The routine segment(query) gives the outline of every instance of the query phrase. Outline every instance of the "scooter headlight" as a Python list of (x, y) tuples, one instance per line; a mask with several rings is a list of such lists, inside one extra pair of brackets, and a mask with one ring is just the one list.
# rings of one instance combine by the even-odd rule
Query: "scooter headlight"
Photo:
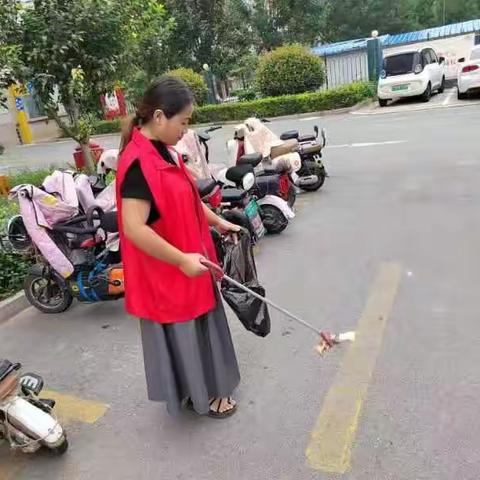
[(242, 186), (245, 191), (248, 191), (252, 189), (255, 183), (255, 177), (253, 173), (249, 172), (243, 177), (242, 182)]

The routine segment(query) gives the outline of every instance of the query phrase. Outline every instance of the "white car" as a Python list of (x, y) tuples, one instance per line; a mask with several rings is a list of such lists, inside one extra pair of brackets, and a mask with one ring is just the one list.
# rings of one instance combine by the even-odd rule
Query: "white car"
[(422, 49), (403, 52), (384, 57), (383, 67), (379, 80), (377, 93), (380, 106), (385, 107), (389, 100), (394, 100), (406, 97), (420, 96), (424, 102), (428, 102), (433, 92), (443, 93), (445, 86), (445, 60), (442, 56), (440, 59), (432, 48), (427, 47)]
[(470, 54), (469, 61), (464, 58), (459, 59), (460, 67), (458, 73), (458, 99), (463, 99), (467, 97), (469, 93), (473, 93), (476, 91), (480, 92), (480, 45), (473, 47)]

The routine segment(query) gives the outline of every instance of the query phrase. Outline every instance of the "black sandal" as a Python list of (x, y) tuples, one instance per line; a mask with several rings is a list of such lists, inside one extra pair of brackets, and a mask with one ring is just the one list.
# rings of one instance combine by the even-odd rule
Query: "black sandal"
[[(231, 404), (232, 399), (231, 397), (227, 397), (227, 402), (232, 408), (223, 412), (219, 411), (222, 404), (222, 398), (217, 398), (213, 399), (210, 403), (210, 409), (208, 415), (209, 417), (214, 418), (220, 419), (227, 418), (231, 416), (236, 412), (238, 404), (232, 405), (232, 402)], [(211, 409), (212, 405), (218, 400), (218, 404), (217, 411)]]

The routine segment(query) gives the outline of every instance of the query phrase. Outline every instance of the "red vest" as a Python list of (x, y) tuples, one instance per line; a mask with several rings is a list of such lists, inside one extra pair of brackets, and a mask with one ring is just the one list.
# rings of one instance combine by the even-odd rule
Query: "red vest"
[(117, 192), (121, 251), (124, 269), (126, 310), (131, 314), (137, 317), (161, 323), (170, 323), (188, 321), (206, 313), (215, 307), (215, 297), (213, 287), (212, 276), (208, 273), (196, 278), (189, 278), (177, 267), (156, 259), (138, 248), (123, 233), (120, 187), (131, 164), (138, 159), (145, 178), (149, 186), (161, 218), (150, 226), (158, 235), (184, 253), (199, 253), (216, 262), (216, 253), (196, 185), (184, 165), (181, 155), (177, 154), (179, 166), (173, 165), (164, 160), (151, 142), (135, 128), (132, 139), (120, 156), (117, 174)]

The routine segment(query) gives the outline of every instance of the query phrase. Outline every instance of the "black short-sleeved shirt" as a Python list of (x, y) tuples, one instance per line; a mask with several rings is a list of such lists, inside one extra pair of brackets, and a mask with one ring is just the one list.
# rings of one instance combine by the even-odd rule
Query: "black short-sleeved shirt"
[[(160, 219), (160, 213), (155, 204), (151, 191), (140, 167), (140, 163), (137, 159), (131, 165), (126, 174), (120, 190), (121, 198), (132, 198), (150, 201), (151, 207), (148, 219), (146, 224), (150, 225)], [(153, 140), (151, 141), (164, 160), (172, 164), (176, 165), (167, 148), (162, 142)]]

